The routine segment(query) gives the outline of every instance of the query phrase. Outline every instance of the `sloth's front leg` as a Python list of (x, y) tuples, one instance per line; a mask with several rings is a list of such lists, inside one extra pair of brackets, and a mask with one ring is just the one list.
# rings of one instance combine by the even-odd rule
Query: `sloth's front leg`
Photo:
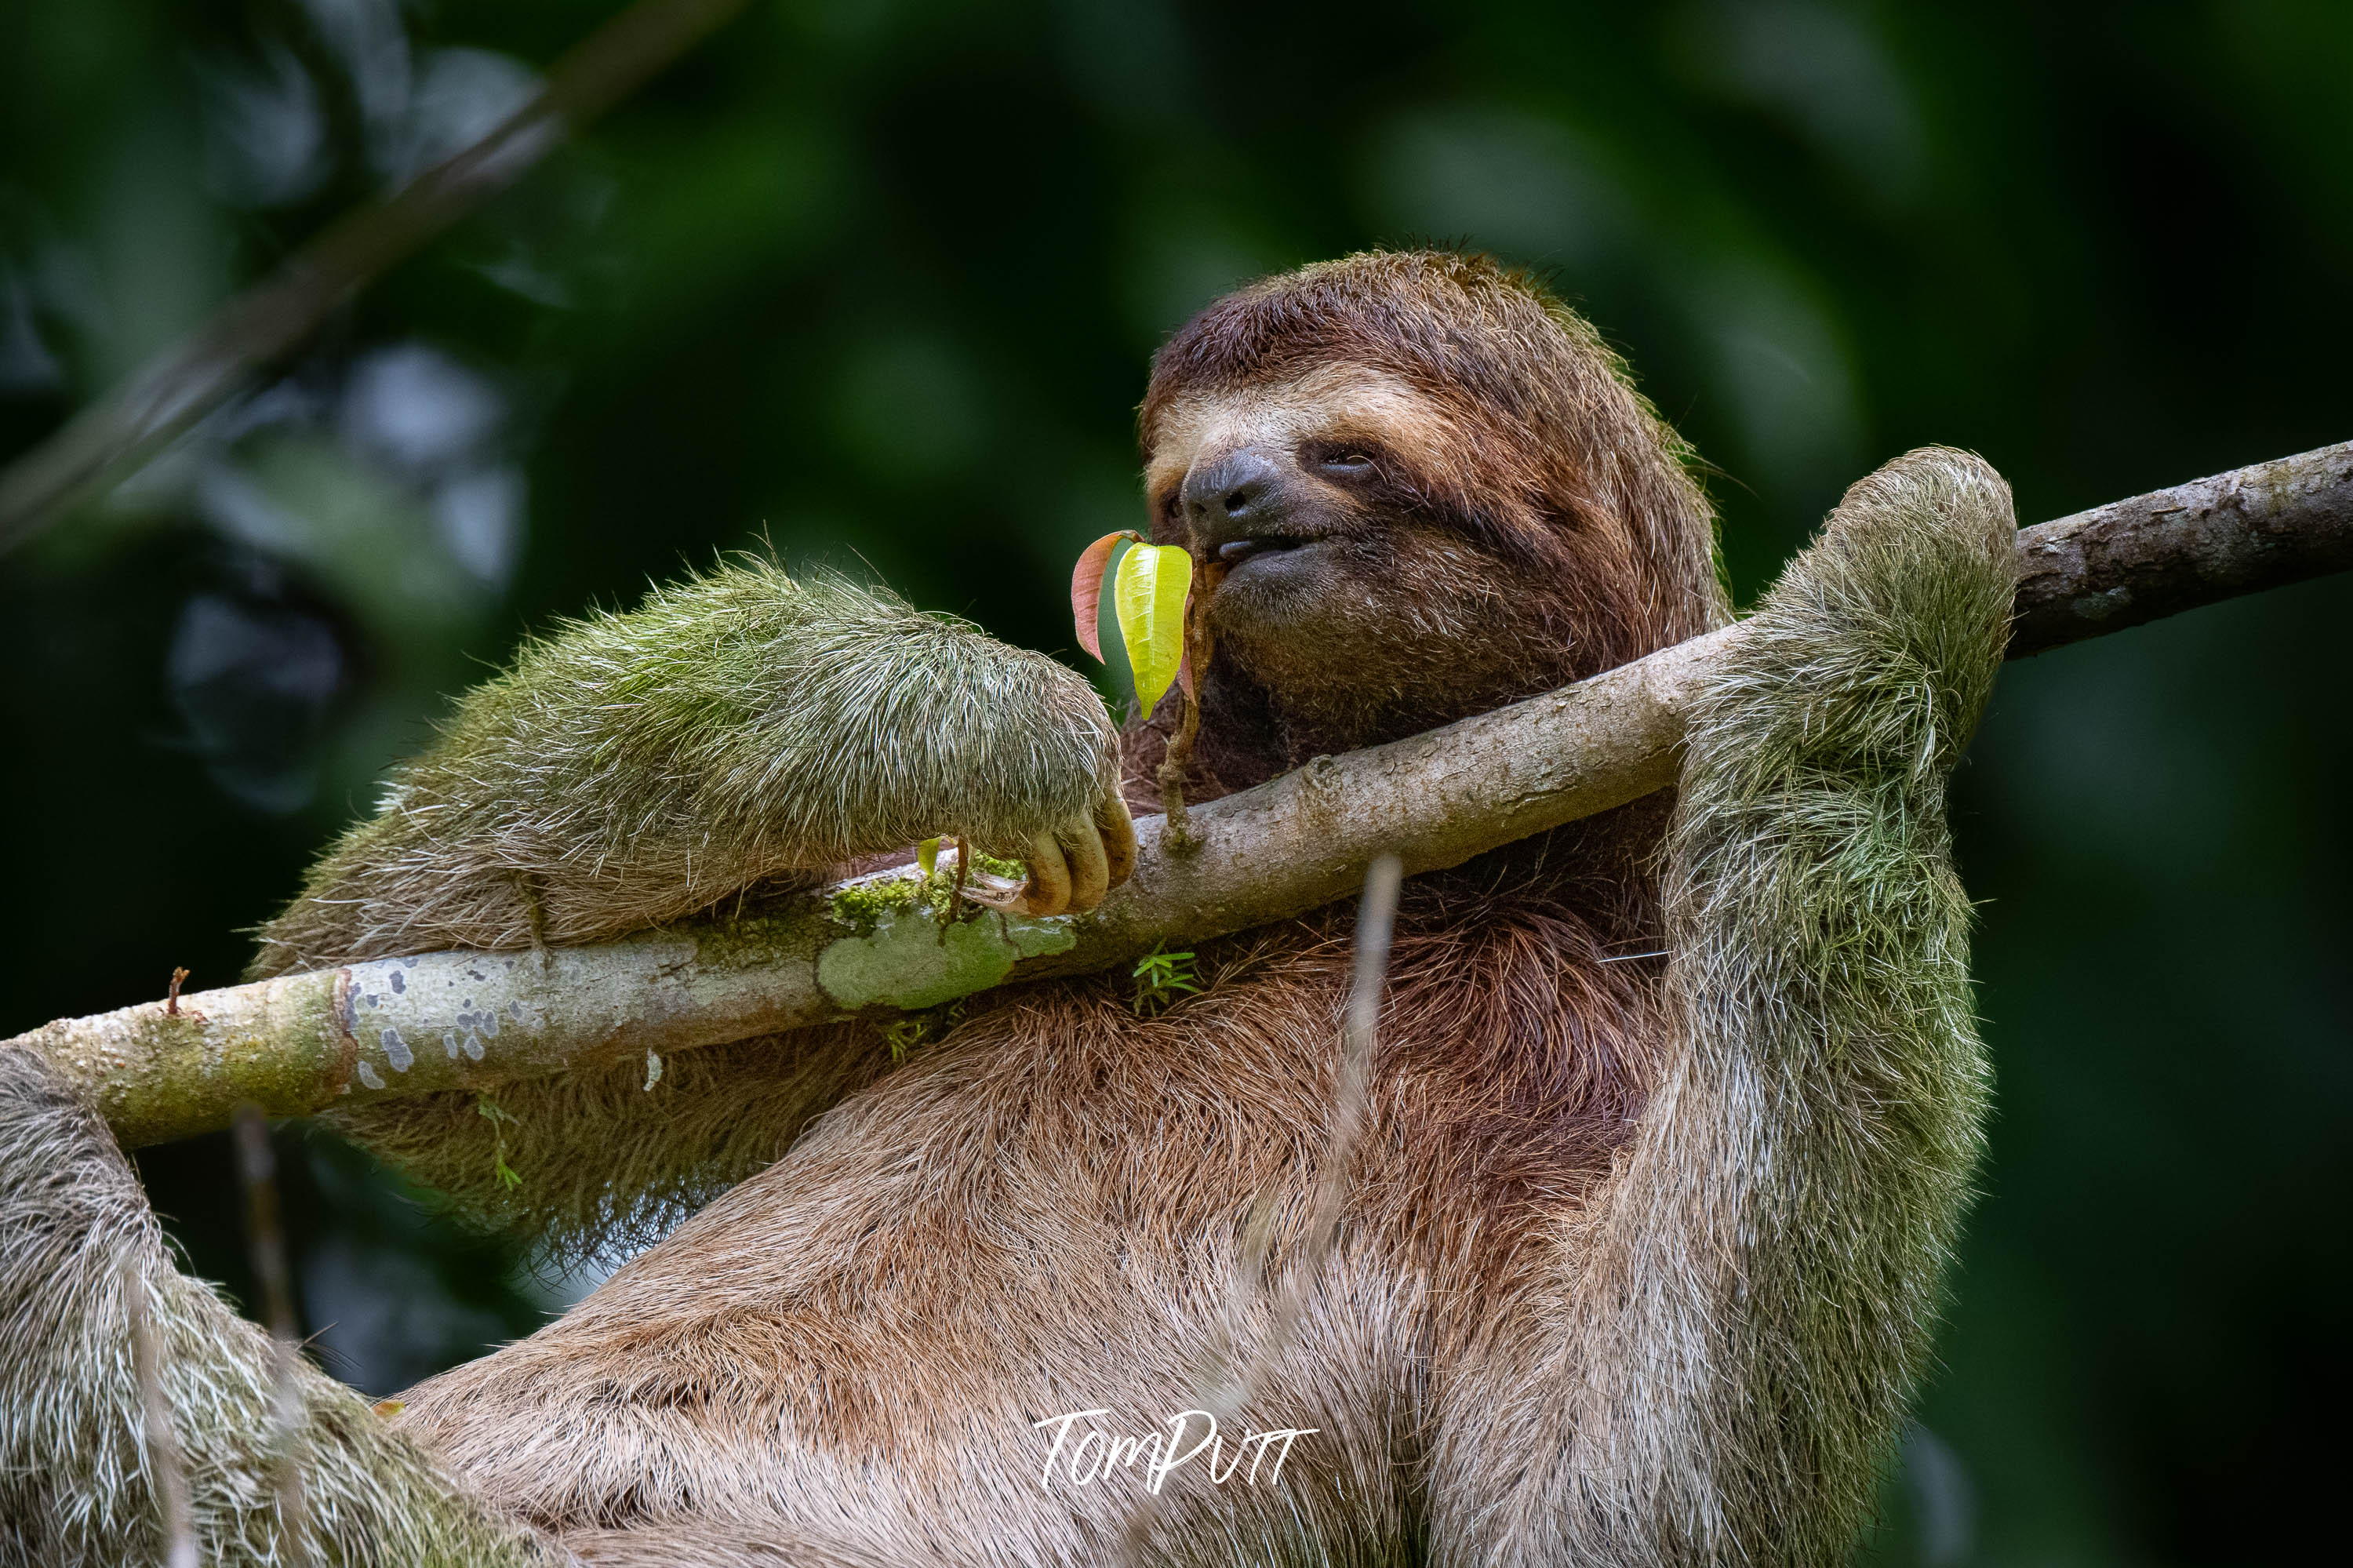
[[(845, 864), (944, 835), (1028, 864), (1027, 881), (1001, 902), (1036, 916), (1091, 909), (1132, 867), (1134, 838), (1120, 793), (1117, 730), (1092, 687), (1062, 665), (887, 597), (828, 579), (797, 580), (752, 562), (658, 590), (637, 610), (587, 619), (522, 652), (511, 669), (467, 695), (438, 745), (400, 771), (376, 818), (354, 827), (313, 872), (302, 896), (264, 931), (261, 974), (439, 949), (578, 946), (722, 908), (756, 889), (814, 885)], [(668, 1220), (772, 1160), (798, 1128), (875, 1069), (871, 1031), (852, 1030), (754, 1045), (681, 1064), (650, 1096), (638, 1065), (608, 1061), (499, 1088), (499, 1122), (486, 1121), (473, 1092), (453, 1091), (343, 1109), (332, 1123), (477, 1221), (552, 1247), (586, 1249)], [(520, 1188), (502, 1176), (511, 1151), (526, 1173)]]
[(832, 579), (794, 580), (765, 563), (733, 564), (654, 594), (637, 610), (592, 617), (524, 650), (509, 671), (469, 693), (437, 746), (398, 772), (376, 817), (353, 828), (315, 868), (301, 897), (265, 930), (259, 974), (446, 948), (508, 948), (595, 941), (693, 914), (762, 884), (812, 882), (839, 864), (946, 834), (1029, 868), (1008, 906), (1037, 916), (1090, 909), (1132, 868), (1134, 839), (1120, 790), (1116, 726), (1086, 681), (1047, 657), (996, 642), (971, 627)]
[[(1979, 1148), (1989, 1081), (1966, 970), (1969, 902), (1953, 866), (1945, 789), (2002, 663), (2016, 577), (2015, 525), (2007, 485), (1981, 459), (1933, 447), (1907, 454), (1851, 488), (1815, 544), (1790, 564), (1693, 704), (1663, 882), (1671, 961), (1664, 988), (1676, 1034), (1640, 1127), (1582, 1232), (1568, 1308), (1531, 1332), (1527, 1361), (1499, 1360), (1463, 1387), (1440, 1422), (1437, 1561), (1707, 1568), (1736, 1563), (1830, 1568), (1849, 1556), (1923, 1360)], [(1555, 1398), (1514, 1398), (1531, 1363), (1567, 1370)], [(1497, 1451), (1537, 1459), (1496, 1466)]]

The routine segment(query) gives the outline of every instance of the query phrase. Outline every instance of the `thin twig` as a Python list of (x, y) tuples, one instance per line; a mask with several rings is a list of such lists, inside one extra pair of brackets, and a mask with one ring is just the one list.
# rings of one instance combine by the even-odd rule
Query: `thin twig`
[(0, 555), (26, 541), (78, 503), (121, 482), (243, 387), (254, 370), (295, 348), (353, 294), (519, 177), (565, 139), (630, 93), (743, 7), (744, 0), (638, 0), (557, 61), (538, 97), (477, 142), (418, 175), (387, 199), (364, 202), (288, 258), (268, 278), (225, 304), (193, 335), (148, 361), (0, 474)]
[[(1358, 907), (1351, 991), (1342, 1022), (1341, 1054), (1325, 1137), (1305, 1226), (1275, 1293), (1268, 1330), (1246, 1353), (1244, 1347), (1271, 1241), (1274, 1204), (1257, 1202), (1246, 1224), (1225, 1354), (1212, 1361), (1192, 1408), (1207, 1412), (1221, 1426), (1246, 1410), (1266, 1375), (1295, 1344), (1310, 1298), (1335, 1251), (1352, 1184), (1355, 1150), (1362, 1134), (1402, 871), (1400, 858), (1386, 853), (1372, 861)], [(1162, 1493), (1146, 1489), (1131, 1513), (1120, 1552), (1123, 1561), (1138, 1563), (1162, 1511)]]
[(282, 1224), (274, 1157), (267, 1121), (259, 1108), (249, 1103), (238, 1107), (234, 1127), (247, 1203), (248, 1236), (252, 1265), (262, 1291), (269, 1327), (276, 1350), (276, 1374), (271, 1404), (272, 1438), (270, 1446), (288, 1561), (301, 1568), (309, 1562), (300, 1450), (303, 1412), (300, 1385), (300, 1340)]
[(158, 1503), (164, 1542), (163, 1568), (198, 1568), (199, 1560), (191, 1508), (185, 1457), (179, 1443), (162, 1379), (162, 1351), (148, 1304), (142, 1264), (135, 1258), (126, 1261), (122, 1272), (125, 1308), (131, 1332), (135, 1375), (140, 1389), (145, 1459)]
[(1201, 609), (1221, 572), (1197, 566), (1196, 589), (1187, 599), (1183, 633), (1186, 643), (1184, 670), (1188, 677), (1180, 683), (1179, 722), (1155, 772), (1165, 815), (1164, 846), (1171, 853), (1182, 854), (1198, 847), (1184, 793), (1186, 777), (1193, 758), (1200, 718), (1199, 683), (1205, 678), (1213, 643)]

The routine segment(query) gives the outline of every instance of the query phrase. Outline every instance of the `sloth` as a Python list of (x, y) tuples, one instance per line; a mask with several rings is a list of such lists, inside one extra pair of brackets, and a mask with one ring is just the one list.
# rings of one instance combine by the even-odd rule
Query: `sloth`
[[(1968, 904), (1950, 863), (1943, 791), (2002, 658), (2015, 572), (2008, 489), (1978, 458), (1925, 448), (1858, 482), (1761, 603), (1694, 703), (1676, 789), (1406, 883), (1337, 1239), (1312, 1245), (1355, 914), (1340, 906), (1202, 946), (1198, 992), (1146, 1017), (1112, 978), (1062, 979), (979, 997), (904, 1062), (856, 1022), (682, 1054), (653, 1094), (626, 1063), (502, 1089), (520, 1191), (490, 1179), (491, 1127), (465, 1097), (345, 1114), (341, 1128), (474, 1214), (562, 1255), (649, 1246), (540, 1332), (420, 1385), (390, 1417), (305, 1367), (297, 1438), (311, 1561), (742, 1565), (1079, 1563), (1834, 1563), (1857, 1540), (1921, 1363), (1978, 1149), (1989, 1085), (1965, 973)], [(1208, 306), (1157, 353), (1139, 422), (1152, 537), (1196, 555), (1210, 645), (1186, 789), (1198, 800), (1567, 683), (1730, 620), (1695, 465), (1591, 328), (1535, 281), (1475, 254), (1366, 253), (1264, 281)], [(448, 946), (594, 940), (944, 832), (1028, 861), (1025, 908), (1083, 911), (1119, 882), (1175, 723), (1170, 704), (1120, 731), (1069, 671), (870, 590), (735, 565), (552, 636), (474, 696), (264, 935), (262, 973)], [(288, 1562), (270, 1481), (269, 1343), (174, 1265), (100, 1118), (26, 1051), (0, 1051), (0, 1556), (59, 1564), (140, 1560), (162, 1542), (124, 1279), (141, 1280), (208, 1561)], [(1052, 1467), (1055, 1425), (1141, 1435), (1199, 1403), (1204, 1353), (1224, 1343), (1259, 1366), (1229, 1430), (1293, 1433), (1273, 1479), (1168, 1471), (1155, 1497), (1133, 1466), (1077, 1484)], [(1300, 1265), (1293, 1320), (1266, 1285)]]

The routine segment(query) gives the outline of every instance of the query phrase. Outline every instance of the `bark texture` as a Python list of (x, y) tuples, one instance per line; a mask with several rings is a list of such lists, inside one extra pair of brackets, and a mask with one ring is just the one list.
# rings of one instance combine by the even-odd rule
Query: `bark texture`
[(2192, 482), (2027, 528), (2020, 533), (2021, 574), (2009, 657), (2017, 659), (2233, 597), (2353, 568), (2353, 442), (2347, 442)]

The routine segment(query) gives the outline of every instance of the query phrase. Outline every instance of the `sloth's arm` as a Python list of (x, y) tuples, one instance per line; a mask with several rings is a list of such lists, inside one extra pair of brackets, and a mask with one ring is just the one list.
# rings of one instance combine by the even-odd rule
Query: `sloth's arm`
[[(155, 1436), (145, 1425), (125, 1277), (140, 1277), (158, 1351), (156, 1376), (184, 1459), (201, 1562), (238, 1567), (287, 1561), (273, 1484), (275, 1352), (268, 1338), (177, 1267), (142, 1192), (98, 1115), (80, 1101), (36, 1053), (0, 1048), (0, 1319), (9, 1336), (0, 1353), (0, 1560), (79, 1568), (164, 1561)], [(361, 1396), (304, 1363), (299, 1373), (299, 1452), (311, 1546), (303, 1561), (353, 1564), (555, 1564), (562, 1558), (470, 1499), (418, 1446), (390, 1429)]]
[(757, 562), (730, 565), (655, 593), (635, 611), (594, 616), (524, 650), (510, 670), (466, 694), (437, 746), (396, 773), (377, 815), (352, 830), (314, 869), (301, 897), (264, 931), (257, 975), (444, 948), (503, 948), (594, 941), (692, 914), (758, 883), (811, 878), (845, 861), (951, 833), (1032, 866), (1023, 906), (1034, 914), (1090, 906), (1127, 873), (1133, 838), (1117, 792), (1117, 732), (1086, 682), (1046, 656), (1005, 646), (966, 625), (833, 579), (797, 580)]
[(1604, 1201), (1569, 1331), (1570, 1389), (1524, 1482), (1550, 1493), (1554, 1562), (1831, 1564), (1846, 1560), (1926, 1352), (1939, 1288), (1978, 1157), (1989, 1083), (1966, 968), (1969, 904), (1952, 866), (1944, 792), (2003, 656), (2013, 588), (2014, 528), (2007, 486), (1978, 458), (1934, 448), (1902, 458), (1851, 489), (1818, 542), (1789, 567), (1692, 716), (1667, 876), (1669, 996), (1679, 1040), (1626, 1163)]
[[(755, 885), (814, 879), (841, 862), (949, 833), (1030, 864), (1023, 906), (1034, 914), (1092, 907), (1132, 866), (1133, 832), (1117, 790), (1117, 733), (1092, 688), (1061, 665), (878, 593), (749, 562), (659, 590), (638, 610), (594, 617), (524, 651), (510, 671), (469, 694), (438, 746), (397, 774), (380, 814), (352, 831), (316, 868), (302, 897), (264, 932), (263, 973), (438, 948), (591, 942), (697, 913)], [(888, 1065), (875, 1031), (854, 1025), (710, 1049), (677, 1059), (649, 1086), (644, 1061), (604, 1062), (497, 1089), (494, 1122), (464, 1092), (430, 1095), (334, 1114), (336, 1128), (447, 1199), (462, 1216), (559, 1256), (639, 1243), (776, 1158), (805, 1122)]]

